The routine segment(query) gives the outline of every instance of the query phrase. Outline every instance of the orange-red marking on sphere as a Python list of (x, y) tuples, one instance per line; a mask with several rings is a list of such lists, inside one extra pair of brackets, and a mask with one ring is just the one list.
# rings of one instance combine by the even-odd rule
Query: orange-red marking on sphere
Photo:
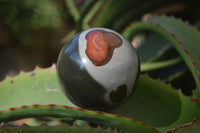
[(120, 37), (117, 35), (111, 32), (107, 32), (102, 30), (95, 30), (90, 32), (86, 35), (87, 43), (86, 53), (88, 57), (94, 65), (99, 66), (100, 66), (104, 65), (108, 63), (112, 57), (114, 49), (122, 45), (122, 41)]

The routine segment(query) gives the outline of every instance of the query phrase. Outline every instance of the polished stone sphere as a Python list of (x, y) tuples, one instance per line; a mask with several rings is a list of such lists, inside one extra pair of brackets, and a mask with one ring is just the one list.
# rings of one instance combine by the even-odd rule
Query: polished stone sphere
[(133, 92), (136, 80), (138, 76), (139, 70), (139, 60), (136, 51), (131, 44), (131, 43), (118, 33), (112, 30), (103, 28), (95, 28), (84, 31), (77, 35), (65, 44), (60, 53), (57, 64), (57, 71), (59, 80), (63, 90), (66, 95), (74, 104), (83, 108), (94, 110), (105, 110), (114, 107), (118, 105), (127, 99), (129, 95)]

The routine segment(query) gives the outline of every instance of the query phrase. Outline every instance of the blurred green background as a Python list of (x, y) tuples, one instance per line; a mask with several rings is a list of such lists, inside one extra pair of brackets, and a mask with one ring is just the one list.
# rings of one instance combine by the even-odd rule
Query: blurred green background
[[(58, 54), (62, 46), (62, 38), (70, 32), (74, 27), (73, 20), (69, 13), (65, 0), (0, 0), (0, 80), (3, 80), (6, 75), (12, 76), (18, 74), (20, 70), (27, 71), (33, 70), (37, 64), (39, 67), (47, 67), (51, 65), (56, 62)], [(81, 6), (84, 0), (75, 0), (77, 6)]]

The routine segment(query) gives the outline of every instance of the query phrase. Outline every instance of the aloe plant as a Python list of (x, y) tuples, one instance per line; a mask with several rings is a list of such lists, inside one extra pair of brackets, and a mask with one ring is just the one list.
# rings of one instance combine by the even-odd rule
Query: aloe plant
[[(122, 33), (122, 35), (135, 45), (141, 62), (141, 72), (134, 93), (121, 105), (106, 112), (98, 111), (91, 111), (78, 107), (69, 101), (62, 91), (58, 82), (56, 72), (56, 65), (54, 64), (49, 68), (42, 68), (36, 67), (34, 71), (28, 72), (21, 72), (17, 77), (6, 77), (0, 84), (0, 131), (9, 133), (20, 132), (88, 132), (97, 132), (101, 133), (105, 132), (112, 133), (118, 132), (133, 133), (160, 133), (164, 132), (169, 133), (195, 133), (200, 131), (200, 41), (200, 34), (198, 27), (199, 18), (194, 16), (199, 13), (192, 11), (191, 5), (194, 6), (196, 1), (194, 0), (189, 4), (185, 1), (164, 1), (161, 5), (159, 0), (153, 0), (148, 4), (142, 0), (138, 1), (128, 0), (88, 0), (79, 11), (74, 0), (64, 0), (67, 6), (76, 26), (63, 40), (67, 40), (77, 33), (88, 28), (95, 27), (107, 27)], [(155, 15), (159, 6), (165, 8), (172, 14), (190, 19), (192, 25), (178, 18), (165, 15)], [(26, 124), (19, 126), (13, 126), (13, 121), (22, 120), (25, 118), (33, 118), (29, 121), (25, 120)], [(192, 16), (188, 17), (191, 12), (195, 14)], [(152, 14), (154, 15), (145, 15), (145, 13)], [(179, 88), (180, 83), (183, 88)], [(143, 17), (142, 20), (137, 18)]]

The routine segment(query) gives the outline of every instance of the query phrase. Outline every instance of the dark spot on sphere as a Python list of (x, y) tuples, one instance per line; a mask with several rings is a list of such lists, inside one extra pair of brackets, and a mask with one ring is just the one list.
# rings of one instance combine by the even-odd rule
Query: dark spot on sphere
[(12, 84), (15, 82), (12, 80), (9, 82)]
[(110, 100), (114, 103), (119, 103), (124, 99), (126, 98), (127, 94), (127, 89), (126, 85), (122, 85), (120, 86), (115, 90), (117, 91), (111, 91), (110, 96)]

